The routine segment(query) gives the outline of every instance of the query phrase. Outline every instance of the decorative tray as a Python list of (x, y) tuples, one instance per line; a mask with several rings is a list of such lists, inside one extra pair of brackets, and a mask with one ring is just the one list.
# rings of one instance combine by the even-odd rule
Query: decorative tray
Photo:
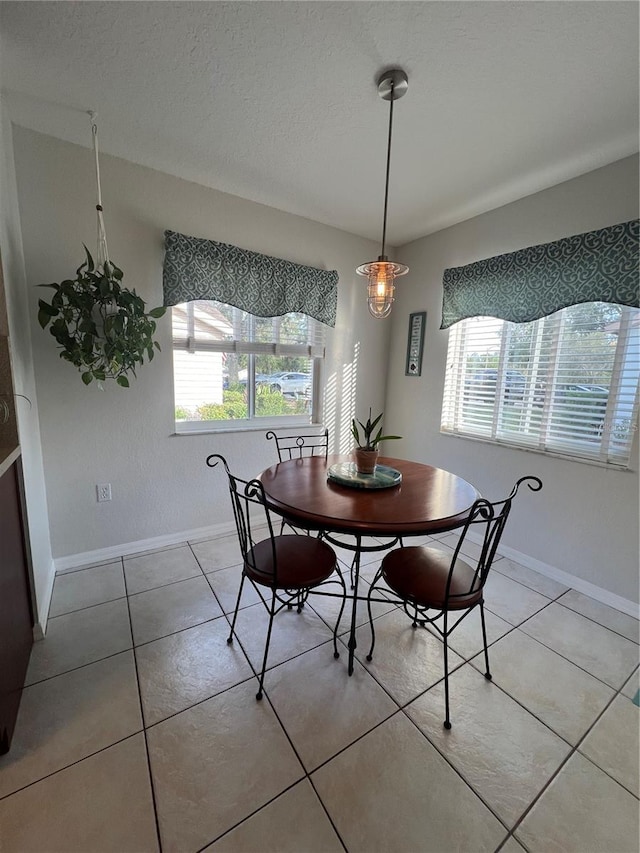
[(343, 462), (334, 464), (330, 467), (327, 475), (329, 480), (343, 486), (362, 489), (382, 489), (397, 486), (402, 482), (402, 475), (400, 471), (391, 467), (383, 465), (377, 465), (373, 474), (362, 474), (357, 471), (355, 462)]

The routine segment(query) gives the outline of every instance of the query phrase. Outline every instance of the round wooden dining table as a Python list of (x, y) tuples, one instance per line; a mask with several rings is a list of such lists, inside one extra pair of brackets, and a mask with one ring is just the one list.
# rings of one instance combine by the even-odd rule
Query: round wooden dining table
[(366, 536), (407, 536), (451, 530), (464, 524), (472, 505), (480, 496), (476, 488), (452, 472), (404, 459), (379, 458), (378, 464), (394, 468), (402, 474), (402, 481), (398, 486), (382, 489), (349, 488), (327, 479), (329, 468), (339, 462), (349, 462), (352, 457), (330, 453), (326, 460), (323, 456), (311, 456), (281, 462), (266, 469), (259, 477), (271, 509), (293, 523), (312, 530), (322, 530)]
[[(353, 659), (356, 646), (355, 633), (360, 554), (364, 551), (387, 549), (406, 537), (444, 532), (464, 525), (474, 502), (481, 496), (474, 486), (451, 472), (424, 464), (395, 458), (380, 457), (377, 463), (393, 468), (402, 474), (400, 485), (378, 489), (355, 488), (339, 484), (328, 479), (329, 468), (338, 463), (351, 461), (351, 455), (329, 454), (326, 460), (323, 456), (313, 456), (279, 462), (259, 474), (269, 508), (295, 526), (322, 532), (329, 541), (354, 551), (352, 571), (353, 602), (349, 646), (349, 675), (353, 673)], [(363, 537), (392, 537), (391, 542), (363, 546)], [(331, 534), (347, 534), (354, 541), (333, 540)]]

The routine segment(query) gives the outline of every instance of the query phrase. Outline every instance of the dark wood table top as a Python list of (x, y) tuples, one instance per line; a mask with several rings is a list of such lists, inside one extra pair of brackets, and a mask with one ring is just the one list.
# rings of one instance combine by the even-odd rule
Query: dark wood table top
[(402, 473), (402, 484), (386, 489), (369, 490), (346, 487), (327, 480), (327, 471), (333, 463), (353, 460), (351, 455), (330, 454), (327, 461), (321, 455), (282, 462), (265, 470), (258, 479), (262, 482), (269, 505), (274, 511), (295, 523), (309, 528), (364, 535), (404, 536), (440, 532), (456, 528), (463, 524), (473, 503), (481, 495), (471, 484), (450, 472), (424, 464), (380, 456), (379, 463), (395, 468)]

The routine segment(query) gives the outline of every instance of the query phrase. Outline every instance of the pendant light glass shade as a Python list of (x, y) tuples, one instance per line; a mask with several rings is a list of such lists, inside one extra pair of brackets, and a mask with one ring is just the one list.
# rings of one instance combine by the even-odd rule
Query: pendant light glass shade
[(357, 274), (368, 277), (368, 308), (371, 315), (378, 319), (384, 319), (390, 315), (395, 297), (395, 278), (406, 274), (410, 270), (406, 265), (390, 262), (384, 253), (385, 249), (387, 210), (393, 114), (393, 102), (405, 94), (408, 87), (407, 75), (399, 69), (384, 73), (378, 82), (378, 91), (381, 98), (390, 101), (390, 109), (387, 156), (382, 242), (381, 253), (377, 260), (357, 267)]
[(396, 277), (406, 274), (410, 270), (407, 266), (389, 261), (381, 257), (377, 261), (362, 265), (356, 269), (358, 274), (368, 277), (368, 308), (371, 315), (378, 319), (383, 319), (390, 315), (395, 295), (395, 286), (394, 281)]

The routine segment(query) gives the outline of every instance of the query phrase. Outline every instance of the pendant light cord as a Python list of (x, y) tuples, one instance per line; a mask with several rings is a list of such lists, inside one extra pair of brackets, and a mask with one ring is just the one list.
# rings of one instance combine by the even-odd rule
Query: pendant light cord
[(97, 202), (96, 206), (97, 216), (97, 250), (96, 265), (103, 265), (109, 262), (106, 232), (104, 221), (101, 191), (99, 162), (98, 139), (98, 130), (96, 121), (97, 113), (90, 109), (88, 112), (91, 122), (92, 135), (96, 177), (97, 195)]
[(386, 230), (388, 197), (391, 149), (393, 116), (394, 92), (394, 84), (392, 80), (391, 85), (390, 108), (387, 156), (386, 170), (385, 193), (384, 204), (383, 225), (381, 253), (381, 257), (385, 257)]

